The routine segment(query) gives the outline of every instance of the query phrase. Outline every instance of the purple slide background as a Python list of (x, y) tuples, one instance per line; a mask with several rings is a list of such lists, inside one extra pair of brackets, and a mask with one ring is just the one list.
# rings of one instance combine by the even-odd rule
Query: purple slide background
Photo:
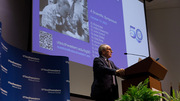
[[(120, 68), (126, 68), (127, 66), (127, 57), (123, 54), (126, 52), (125, 39), (124, 25), (123, 18), (122, 1), (112, 0), (88, 0), (88, 10), (89, 30), (89, 43), (87, 42), (76, 39), (60, 33), (40, 26), (39, 23), (39, 0), (33, 0), (33, 36), (32, 40), (33, 48), (32, 46), (33, 51), (51, 55), (66, 56), (68, 56), (70, 61), (72, 61), (86, 65), (91, 66), (92, 66), (94, 57), (92, 52), (94, 48), (96, 48), (95, 50), (98, 50), (97, 49), (99, 45), (97, 44), (94, 46), (91, 42), (95, 39), (92, 39), (92, 30), (91, 25), (92, 23), (98, 25), (98, 26), (102, 26), (104, 31), (108, 32), (109, 33), (104, 36), (103, 44), (108, 44), (112, 47), (113, 52), (111, 60)], [(44, 31), (49, 33), (52, 34), (53, 38), (53, 50), (50, 50), (39, 47), (39, 31)], [(82, 52), (84, 55), (88, 55), (89, 56), (84, 56), (70, 52), (57, 48), (59, 46), (67, 49), (67, 47), (60, 46), (60, 45), (56, 43), (59, 41), (75, 47), (77, 48), (84, 49), (90, 52), (89, 54)], [(92, 11), (97, 12), (100, 14), (109, 18), (116, 22), (116, 23), (107, 20), (96, 14), (92, 13)], [(77, 50), (76, 50), (70, 49), (79, 53), (81, 53)], [(101, 21), (105, 22), (105, 24), (101, 22)], [(96, 52), (97, 55), (97, 51)]]

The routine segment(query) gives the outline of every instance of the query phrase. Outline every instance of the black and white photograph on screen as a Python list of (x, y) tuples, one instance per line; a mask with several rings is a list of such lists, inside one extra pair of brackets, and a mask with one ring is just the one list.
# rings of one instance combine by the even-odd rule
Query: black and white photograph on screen
[(87, 0), (40, 0), (40, 9), (39, 14), (40, 22), (40, 26), (44, 27), (48, 29), (56, 31), (74, 38), (77, 39), (87, 42), (89, 42), (89, 28), (88, 13)]

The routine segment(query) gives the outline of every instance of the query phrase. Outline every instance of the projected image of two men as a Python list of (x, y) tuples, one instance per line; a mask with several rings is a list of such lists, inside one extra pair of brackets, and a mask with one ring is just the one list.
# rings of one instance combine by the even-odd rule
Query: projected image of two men
[(83, 40), (81, 41), (89, 42), (89, 32), (88, 17), (87, 0), (40, 0), (40, 9), (39, 13), (40, 19), (40, 26), (44, 27), (48, 29), (53, 30), (60, 33), (67, 35), (76, 39)]

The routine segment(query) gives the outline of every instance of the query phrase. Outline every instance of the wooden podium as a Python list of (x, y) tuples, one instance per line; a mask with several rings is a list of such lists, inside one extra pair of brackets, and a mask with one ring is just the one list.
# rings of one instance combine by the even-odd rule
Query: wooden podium
[(135, 86), (146, 79), (149, 78), (149, 83), (148, 87), (152, 89), (152, 88), (156, 89), (160, 91), (162, 91), (161, 87), (161, 83), (160, 80), (163, 80), (167, 72), (167, 69), (152, 58), (150, 57), (145, 58), (147, 59), (142, 60), (139, 62), (125, 69), (125, 73), (124, 80), (122, 82), (122, 88), (123, 94), (127, 91), (128, 87), (132, 86), (130, 85), (135, 85)]

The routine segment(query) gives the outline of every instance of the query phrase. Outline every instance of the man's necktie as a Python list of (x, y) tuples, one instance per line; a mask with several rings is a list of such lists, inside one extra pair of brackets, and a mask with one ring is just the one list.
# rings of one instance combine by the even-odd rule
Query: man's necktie
[[(115, 85), (116, 85), (115, 80), (115, 75), (112, 75), (113, 83)], [(112, 67), (109, 60), (107, 60), (108, 66), (109, 64), (110, 69), (112, 69)]]

